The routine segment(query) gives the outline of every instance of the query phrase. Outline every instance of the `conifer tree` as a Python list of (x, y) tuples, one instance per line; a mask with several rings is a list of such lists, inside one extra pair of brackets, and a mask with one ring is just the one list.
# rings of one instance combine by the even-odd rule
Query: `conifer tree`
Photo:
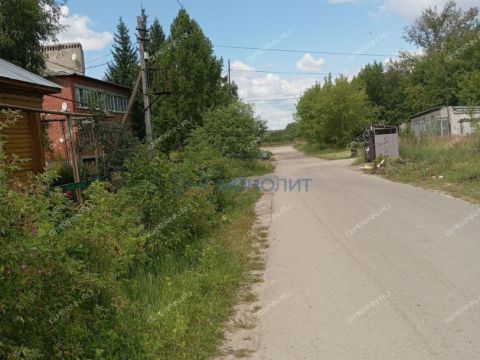
[[(226, 77), (222, 75), (223, 60), (214, 56), (212, 42), (206, 37), (198, 23), (190, 17), (185, 10), (181, 9), (171, 25), (170, 34), (158, 56), (156, 57), (152, 66), (171, 69), (172, 95), (155, 107), (153, 119), (154, 129), (154, 135), (158, 137), (175, 129), (173, 133), (158, 146), (164, 151), (183, 148), (193, 129), (203, 124), (202, 116), (205, 111), (231, 102), (228, 92), (228, 86)], [(236, 97), (236, 87), (234, 87), (233, 96)]]
[(109, 64), (106, 74), (106, 80), (110, 82), (129, 87), (133, 87), (135, 81), (137, 76), (139, 67), (138, 64), (138, 60), (135, 48), (132, 44), (127, 27), (122, 18), (120, 18), (114, 38), (114, 43), (112, 51), (113, 58), (113, 62)]
[(162, 48), (164, 45), (166, 38), (165, 34), (161, 25), (158, 19), (156, 18), (155, 18), (150, 28), (149, 33), (149, 52), (151, 56), (153, 56), (159, 52)]

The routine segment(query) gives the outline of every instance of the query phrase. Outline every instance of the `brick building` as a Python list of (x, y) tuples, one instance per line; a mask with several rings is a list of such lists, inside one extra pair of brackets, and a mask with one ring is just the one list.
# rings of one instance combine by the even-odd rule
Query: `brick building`
[[(78, 113), (88, 113), (88, 106), (94, 103), (101, 109), (107, 112), (111, 121), (122, 121), (127, 108), (128, 102), (131, 92), (130, 88), (75, 73), (60, 73), (47, 77), (51, 81), (63, 87), (60, 93), (44, 96), (43, 109), (53, 111), (62, 111)], [(64, 117), (56, 115), (45, 115), (42, 120), (44, 124), (48, 129), (48, 134), (50, 142), (50, 152), (46, 154), (47, 161), (52, 161), (59, 158), (64, 159), (68, 159), (68, 148), (65, 144), (68, 133), (67, 125)], [(127, 118), (127, 122), (131, 123), (132, 119), (131, 113)], [(74, 132), (78, 134), (77, 124), (74, 127)], [(85, 156), (83, 160), (87, 160), (93, 156)]]

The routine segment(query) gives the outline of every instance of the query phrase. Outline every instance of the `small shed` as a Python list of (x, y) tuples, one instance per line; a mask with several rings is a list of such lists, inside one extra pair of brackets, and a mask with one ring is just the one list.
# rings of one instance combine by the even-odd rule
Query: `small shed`
[[(15, 154), (24, 161), (19, 164), (20, 170), (16, 174), (19, 178), (24, 180), (28, 178), (28, 173), (33, 172), (39, 172), (43, 170), (45, 164), (40, 117), (44, 95), (57, 93), (61, 91), (61, 87), (56, 84), (26, 70), (0, 58), (0, 109), (15, 109), (19, 110), (20, 117), (14, 125), (2, 131), (2, 135), (7, 139), (3, 149), (7, 156)], [(5, 121), (5, 117), (0, 116), (0, 121)]]
[(396, 126), (392, 126), (379, 124), (380, 125), (372, 125), (367, 128), (362, 135), (357, 138), (353, 143), (358, 143), (363, 142), (364, 146), (364, 152), (366, 161), (371, 162), (375, 161), (379, 157), (383, 156), (388, 157), (400, 157), (399, 148), (399, 138), (398, 129)]

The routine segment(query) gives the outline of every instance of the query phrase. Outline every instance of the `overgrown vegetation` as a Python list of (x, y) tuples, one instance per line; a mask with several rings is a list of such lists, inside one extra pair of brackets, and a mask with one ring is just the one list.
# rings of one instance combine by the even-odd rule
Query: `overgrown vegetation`
[(351, 158), (351, 150), (345, 147), (331, 148), (323, 146), (319, 144), (311, 143), (306, 143), (298, 143), (295, 147), (302, 152), (308, 155), (314, 156), (326, 160), (338, 160)]
[(297, 137), (297, 123), (289, 123), (284, 130), (271, 130), (266, 134), (264, 139), (263, 144), (271, 146), (280, 145), (291, 144), (295, 142)]
[(333, 80), (331, 77), (327, 77), (323, 85), (316, 85), (305, 92), (297, 106), (298, 128), (298, 132), (301, 137), (311, 143), (317, 144), (321, 146), (340, 147), (350, 142), (354, 136), (358, 133), (375, 118), (375, 108), (370, 105), (366, 91), (360, 86), (344, 77)]
[(480, 132), (466, 137), (420, 138), (408, 136), (401, 137), (401, 158), (388, 160), (385, 167), (380, 168), (379, 172), (392, 180), (409, 183), (413, 183), (428, 188), (440, 190), (465, 199), (480, 202)]
[[(172, 162), (163, 154), (157, 155), (153, 161), (147, 161), (145, 149), (141, 146), (126, 164), (117, 185), (97, 182), (85, 193), (85, 204), (77, 205), (61, 193), (45, 191), (56, 174), (47, 172), (27, 184), (17, 183), (11, 175), (12, 167), (0, 152), (0, 287), (0, 357), (8, 359), (78, 359), (122, 359), (126, 358), (157, 359), (209, 358), (214, 352), (225, 320), (235, 299), (236, 290), (244, 279), (248, 268), (249, 230), (253, 220), (252, 206), (258, 195), (254, 192), (243, 192), (232, 186), (218, 186), (241, 174), (251, 163), (244, 159), (223, 156), (220, 150), (199, 141), (187, 147), (180, 162)], [(16, 115), (11, 115), (7, 125), (13, 123)]]

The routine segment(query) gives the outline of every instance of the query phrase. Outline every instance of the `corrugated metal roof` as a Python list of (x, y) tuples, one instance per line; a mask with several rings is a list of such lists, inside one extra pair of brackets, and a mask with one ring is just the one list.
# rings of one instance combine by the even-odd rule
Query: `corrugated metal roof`
[(39, 86), (54, 88), (58, 89), (60, 92), (61, 88), (58, 84), (56, 84), (40, 76), (30, 72), (9, 62), (4, 60), (0, 58), (0, 77), (23, 82)]

